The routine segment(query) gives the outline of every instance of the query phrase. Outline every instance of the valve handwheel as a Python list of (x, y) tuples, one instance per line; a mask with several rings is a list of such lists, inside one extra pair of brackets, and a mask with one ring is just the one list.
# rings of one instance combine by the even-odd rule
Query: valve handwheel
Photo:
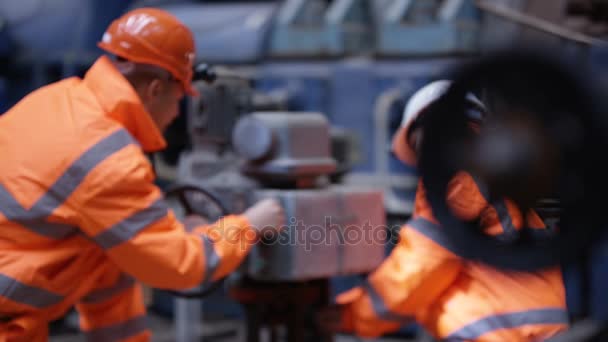
[[(169, 187), (165, 193), (165, 198), (170, 204), (177, 216), (182, 219), (191, 215), (196, 215), (211, 223), (224, 216), (229, 214), (229, 211), (219, 198), (202, 186), (191, 184), (177, 184)], [(169, 290), (168, 292), (176, 296), (186, 298), (200, 298), (209, 295), (223, 285), (225, 277), (214, 282), (200, 286), (192, 290), (176, 291)]]

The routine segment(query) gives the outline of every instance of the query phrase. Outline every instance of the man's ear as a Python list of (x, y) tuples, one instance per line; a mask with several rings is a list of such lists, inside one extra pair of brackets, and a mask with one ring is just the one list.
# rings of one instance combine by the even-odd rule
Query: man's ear
[(148, 82), (143, 81), (135, 84), (134, 87), (142, 102), (147, 103), (154, 99), (157, 95), (160, 90), (159, 87), (159, 82), (158, 78)]
[(147, 100), (151, 100), (156, 98), (161, 94), (162, 90), (162, 82), (158, 79), (154, 79), (148, 83), (145, 88), (145, 96)]

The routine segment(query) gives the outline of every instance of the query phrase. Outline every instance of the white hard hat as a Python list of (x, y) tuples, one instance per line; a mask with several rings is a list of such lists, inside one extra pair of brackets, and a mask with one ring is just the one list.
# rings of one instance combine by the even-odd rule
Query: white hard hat
[[(416, 120), (424, 110), (446, 93), (452, 83), (450, 80), (437, 80), (426, 85), (417, 91), (411, 96), (406, 105), (403, 114), (401, 125), (393, 137), (392, 145), (392, 149), (397, 158), (403, 162), (412, 166), (416, 165), (416, 156), (415, 152), (408, 143), (408, 136), (410, 127)], [(481, 101), (472, 93), (468, 93), (467, 98), (470, 102), (480, 109), (480, 112), (475, 112), (479, 115), (472, 119), (482, 120), (485, 107)]]

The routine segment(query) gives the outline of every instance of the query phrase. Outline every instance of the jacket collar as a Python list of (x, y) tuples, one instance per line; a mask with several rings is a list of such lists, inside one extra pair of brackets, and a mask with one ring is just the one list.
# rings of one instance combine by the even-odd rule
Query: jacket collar
[(153, 152), (161, 150), (165, 148), (167, 144), (162, 134), (145, 108), (138, 95), (130, 84), (106, 56), (101, 56), (86, 73), (83, 80), (86, 86), (93, 92), (106, 115), (117, 121), (125, 127), (129, 132), (141, 145), (142, 149), (146, 152)]

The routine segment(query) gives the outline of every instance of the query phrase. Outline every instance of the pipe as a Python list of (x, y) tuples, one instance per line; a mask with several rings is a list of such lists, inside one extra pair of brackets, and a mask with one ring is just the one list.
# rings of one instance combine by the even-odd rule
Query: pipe
[(588, 45), (596, 45), (608, 43), (606, 41), (594, 38), (572, 30), (564, 28), (558, 25), (543, 19), (541, 19), (501, 5), (497, 5), (487, 0), (476, 0), (475, 5), (482, 10), (488, 12), (497, 16), (529, 27), (537, 30), (557, 36), (561, 38)]

